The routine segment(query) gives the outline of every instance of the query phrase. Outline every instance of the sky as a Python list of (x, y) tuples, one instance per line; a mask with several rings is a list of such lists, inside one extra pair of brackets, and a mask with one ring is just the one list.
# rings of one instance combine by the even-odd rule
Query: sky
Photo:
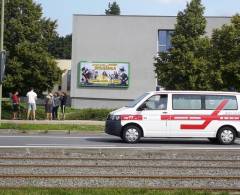
[[(60, 36), (64, 36), (72, 33), (72, 18), (73, 14), (82, 14), (101, 15), (105, 14), (105, 10), (108, 6), (108, 3), (114, 0), (33, 0), (37, 3), (42, 5), (43, 11), (43, 16), (49, 18), (53, 20), (57, 20), (58, 26), (57, 30)], [(153, 15), (172, 16), (176, 16), (179, 11), (185, 9), (187, 0), (116, 0), (120, 7), (121, 11), (121, 15)], [(237, 13), (240, 13), (240, 0), (202, 0), (202, 2), (205, 7), (205, 16), (231, 16)]]

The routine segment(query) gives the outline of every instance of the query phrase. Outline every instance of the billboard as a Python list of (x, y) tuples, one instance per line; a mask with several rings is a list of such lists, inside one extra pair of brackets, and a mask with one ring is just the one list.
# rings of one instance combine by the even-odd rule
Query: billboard
[(130, 66), (129, 63), (125, 62), (118, 62), (114, 63), (110, 62), (105, 63), (103, 62), (80, 62), (78, 66), (78, 85), (81, 87), (104, 87), (123, 88), (127, 88), (129, 85), (129, 70)]

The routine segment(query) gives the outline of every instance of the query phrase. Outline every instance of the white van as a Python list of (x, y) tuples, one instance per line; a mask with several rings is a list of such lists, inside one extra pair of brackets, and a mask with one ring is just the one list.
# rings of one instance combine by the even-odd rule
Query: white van
[(240, 137), (240, 93), (230, 92), (191, 91), (156, 91), (146, 93), (132, 102), (127, 106), (111, 112), (107, 118), (105, 132), (108, 134), (118, 136), (128, 143), (135, 143), (139, 141), (141, 137), (154, 138), (160, 137), (193, 138), (208, 138), (212, 143), (228, 144), (232, 144), (236, 137)]

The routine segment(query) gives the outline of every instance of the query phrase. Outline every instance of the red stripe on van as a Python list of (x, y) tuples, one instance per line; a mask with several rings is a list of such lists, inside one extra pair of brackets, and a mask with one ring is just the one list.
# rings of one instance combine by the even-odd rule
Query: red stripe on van
[(215, 120), (240, 120), (240, 115), (220, 115), (216, 116), (206, 115), (162, 115), (161, 118), (161, 120), (210, 120), (208, 119)]
[(121, 115), (121, 120), (143, 120), (143, 116), (141, 115)]

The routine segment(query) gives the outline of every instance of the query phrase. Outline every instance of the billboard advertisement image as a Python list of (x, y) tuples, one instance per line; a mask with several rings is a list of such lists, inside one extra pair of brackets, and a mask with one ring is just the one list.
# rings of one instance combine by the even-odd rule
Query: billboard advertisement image
[(78, 83), (80, 87), (104, 87), (127, 88), (129, 85), (129, 63), (125, 62), (108, 63), (100, 62), (80, 62), (78, 66)]

